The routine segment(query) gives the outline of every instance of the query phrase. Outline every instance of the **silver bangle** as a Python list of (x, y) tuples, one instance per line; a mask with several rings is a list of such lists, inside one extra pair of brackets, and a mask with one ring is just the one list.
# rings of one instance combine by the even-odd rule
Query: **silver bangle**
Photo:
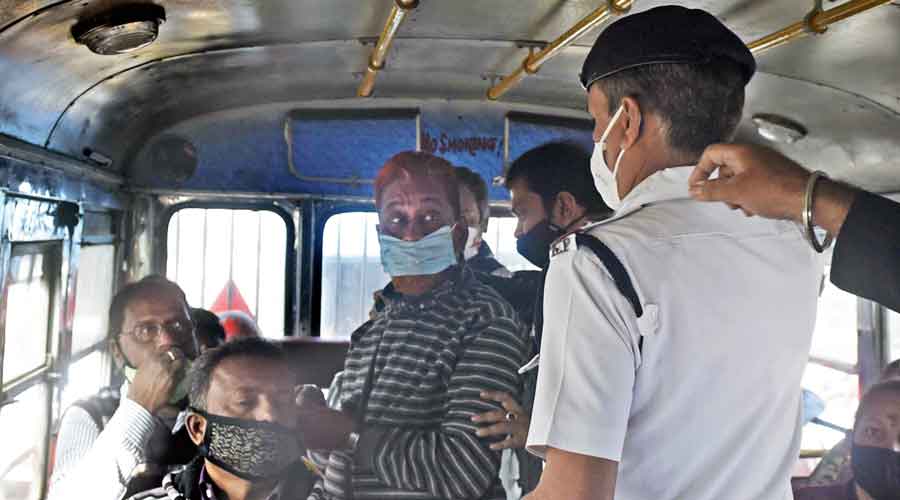
[(818, 253), (823, 253), (831, 244), (833, 240), (831, 234), (826, 234), (824, 241), (819, 242), (814, 230), (813, 212), (815, 188), (818, 182), (822, 178), (828, 178), (824, 172), (818, 171), (814, 171), (810, 176), (807, 183), (803, 201), (802, 214), (802, 221), (806, 238), (813, 249)]

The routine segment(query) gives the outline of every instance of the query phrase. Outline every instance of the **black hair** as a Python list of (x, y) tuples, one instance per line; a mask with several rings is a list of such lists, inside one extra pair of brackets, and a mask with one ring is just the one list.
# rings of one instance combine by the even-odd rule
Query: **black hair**
[(264, 359), (271, 362), (281, 362), (288, 363), (288, 357), (283, 348), (274, 342), (257, 337), (244, 337), (224, 344), (218, 347), (208, 350), (199, 356), (196, 361), (192, 364), (189, 375), (190, 384), (189, 399), (189, 405), (199, 410), (207, 411), (207, 398), (213, 373), (218, 366), (227, 359), (235, 357), (250, 357)]
[(134, 301), (156, 291), (166, 291), (176, 294), (184, 304), (186, 310), (191, 311), (186, 298), (182, 289), (175, 283), (159, 275), (149, 275), (138, 281), (124, 286), (114, 297), (110, 305), (108, 316), (108, 338), (112, 339), (120, 333), (123, 325), (126, 308)]
[(192, 320), (195, 326), (198, 339), (202, 345), (205, 345), (207, 340), (211, 343), (206, 347), (216, 347), (224, 343), (226, 339), (226, 332), (220, 321), (218, 316), (212, 312), (201, 308), (191, 308), (190, 311)]
[(490, 215), (490, 211), (487, 182), (477, 173), (467, 167), (461, 166), (455, 166), (456, 175), (460, 185), (468, 189), (473, 195), (479, 210), (479, 222), (482, 228), (486, 230)]
[(505, 183), (508, 189), (514, 182), (525, 182), (527, 189), (541, 196), (546, 210), (550, 211), (559, 193), (564, 192), (570, 193), (580, 205), (586, 208), (588, 214), (596, 215), (609, 214), (611, 210), (596, 190), (590, 170), (590, 155), (582, 148), (576, 144), (564, 141), (547, 143), (525, 152), (511, 164), (505, 176)]
[(880, 380), (884, 381), (893, 378), (900, 378), (900, 359), (896, 359), (885, 366), (882, 371), (880, 376)]
[(678, 151), (699, 157), (708, 145), (732, 140), (741, 119), (745, 97), (745, 70), (731, 59), (716, 58), (705, 64), (652, 64), (628, 69), (599, 80), (595, 83), (608, 99), (608, 112), (613, 115), (625, 97), (632, 97), (640, 103), (642, 111), (652, 113), (662, 120), (668, 145)]
[(856, 412), (856, 421), (862, 416), (863, 411), (867, 408), (875, 394), (890, 393), (900, 396), (900, 380), (890, 380), (888, 381), (878, 383), (872, 386), (863, 394)]

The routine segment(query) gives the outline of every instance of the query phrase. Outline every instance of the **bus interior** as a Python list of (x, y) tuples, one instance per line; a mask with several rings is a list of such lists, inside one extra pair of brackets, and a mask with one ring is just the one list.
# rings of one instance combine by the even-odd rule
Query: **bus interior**
[[(599, 32), (614, 18), (665, 4), (656, 0), (151, 0), (0, 0), (0, 367), (0, 500), (38, 500), (46, 495), (55, 427), (68, 404), (120, 379), (106, 350), (107, 309), (117, 287), (156, 272), (181, 285), (191, 305), (218, 312), (241, 309), (256, 319), (264, 335), (287, 346), (305, 381), (325, 387), (342, 365), (351, 331), (368, 317), (373, 292), (388, 283), (379, 261), (372, 184), (377, 169), (393, 154), (406, 150), (427, 151), (474, 170), (488, 182), (493, 216), (485, 238), (509, 270), (528, 269), (530, 264), (517, 254), (503, 170), (525, 150), (561, 138), (593, 149), (592, 126), (577, 76), (584, 57)], [(888, 195), (900, 191), (900, 11), (899, 1), (826, 0), (806, 1), (691, 0), (681, 4), (710, 11), (740, 35), (757, 57), (759, 70), (751, 82), (737, 140), (768, 145), (802, 163), (869, 190)], [(836, 289), (825, 279), (804, 387), (824, 399), (823, 424), (806, 424), (795, 473), (801, 479), (844, 434), (832, 427), (851, 428), (859, 395), (888, 361), (900, 357), (900, 315)]]

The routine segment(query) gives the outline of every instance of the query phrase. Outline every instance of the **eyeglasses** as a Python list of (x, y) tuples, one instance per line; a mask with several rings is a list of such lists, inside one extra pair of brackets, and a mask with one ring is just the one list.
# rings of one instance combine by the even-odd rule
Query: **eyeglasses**
[(122, 332), (130, 335), (138, 341), (142, 343), (148, 343), (154, 341), (165, 331), (180, 339), (188, 339), (193, 334), (195, 326), (191, 321), (174, 320), (165, 323), (149, 322), (141, 323), (137, 325), (130, 331), (124, 331)]

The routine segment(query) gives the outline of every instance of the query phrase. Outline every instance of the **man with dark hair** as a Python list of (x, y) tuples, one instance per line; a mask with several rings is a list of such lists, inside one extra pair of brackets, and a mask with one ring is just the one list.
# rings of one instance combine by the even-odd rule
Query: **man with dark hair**
[[(593, 188), (590, 173), (590, 156), (576, 144), (565, 142), (552, 142), (537, 147), (523, 154), (512, 163), (506, 173), (506, 184), (512, 200), (512, 210), (518, 220), (515, 234), (519, 252), (537, 267), (546, 268), (551, 244), (568, 231), (589, 222), (601, 220), (609, 216), (610, 210)], [(508, 394), (492, 392), (486, 394), (485, 398), (502, 403), (505, 412), (488, 412), (479, 416), (477, 421), (483, 426), (479, 435), (505, 438), (493, 446), (497, 449), (515, 450), (517, 459), (511, 471), (521, 490), (526, 493), (534, 489), (542, 469), (542, 462), (524, 451), (534, 396), (535, 373), (530, 370), (525, 379), (524, 399), (521, 404)], [(519, 271), (509, 280), (493, 280), (488, 282), (510, 301), (528, 324), (533, 326), (535, 350), (539, 348), (542, 325), (541, 304), (543, 297), (543, 272)]]
[(481, 176), (467, 167), (457, 166), (455, 169), (459, 183), (460, 203), (462, 216), (468, 228), (468, 237), (463, 254), (468, 266), (478, 272), (490, 275), (505, 277), (511, 276), (510, 272), (496, 259), (487, 243), (483, 241), (482, 236), (487, 229), (490, 217), (490, 210), (487, 185)]
[(551, 243), (569, 231), (591, 221), (601, 220), (609, 216), (611, 211), (593, 187), (593, 182), (590, 173), (590, 155), (576, 144), (564, 142), (552, 142), (537, 147), (524, 153), (511, 164), (505, 176), (505, 184), (510, 193), (512, 209), (518, 220), (515, 234), (519, 252), (537, 267), (545, 269), (548, 263)]
[(744, 88), (755, 72), (755, 61), (744, 43), (709, 12), (665, 5), (620, 18), (601, 33), (586, 59), (580, 77), (595, 124), (591, 171), (594, 186), (614, 213), (609, 219), (583, 227), (552, 245), (545, 289), (542, 344), (535, 403), (528, 438), (528, 449), (547, 458), (539, 487), (527, 498), (581, 500), (790, 498), (790, 473), (799, 451), (800, 386), (814, 327), (822, 261), (810, 251), (794, 224), (751, 219), (720, 206), (691, 201), (687, 181), (706, 145), (731, 139), (742, 114)]
[(217, 347), (224, 343), (226, 339), (226, 332), (217, 315), (210, 311), (200, 308), (191, 308), (191, 314), (192, 320), (195, 326), (197, 338), (201, 352)]
[(232, 310), (223, 312), (219, 314), (220, 322), (225, 332), (226, 340), (229, 341), (247, 337), (263, 337), (258, 325), (252, 316), (243, 311)]
[(199, 455), (184, 468), (166, 475), (159, 487), (134, 496), (132, 500), (157, 499), (209, 500), (219, 498), (234, 500), (269, 499), (285, 500), (306, 498), (314, 479), (302, 464), (303, 447), (301, 441), (302, 429), (297, 428), (298, 411), (295, 399), (295, 377), (285, 353), (279, 346), (263, 339), (251, 337), (233, 341), (203, 353), (192, 366), (190, 375), (189, 410), (186, 420), (186, 427), (191, 439), (198, 447)]
[(301, 420), (308, 447), (324, 451), (313, 455), (324, 476), (311, 495), (310, 500), (360, 498), (424, 500), (470, 498), (503, 500), (506, 496), (498, 478), (500, 452), (490, 450), (491, 441), (478, 438), (472, 417), (482, 412), (501, 408), (498, 404), (480, 400), (480, 393), (491, 390), (519, 395), (519, 380), (516, 370), (525, 361), (527, 333), (509, 304), (491, 288), (478, 281), (471, 270), (459, 264), (467, 232), (460, 213), (456, 173), (450, 163), (429, 154), (408, 152), (393, 156), (380, 171), (374, 183), (382, 264), (392, 281), (380, 294), (385, 305), (352, 334), (336, 410), (326, 407), (320, 398), (304, 398)]
[(150, 480), (169, 466), (186, 463), (196, 450), (186, 436), (178, 422), (186, 401), (187, 387), (185, 372), (189, 362), (198, 355), (198, 345), (189, 307), (183, 292), (176, 284), (158, 276), (150, 276), (126, 286), (115, 295), (109, 310), (108, 336), (110, 352), (117, 367), (123, 371), (126, 381), (119, 392), (111, 391), (75, 404), (64, 413), (57, 442), (55, 468), (49, 495), (50, 500), (66, 498), (92, 498), (102, 500), (117, 500), (129, 491), (141, 491), (144, 480)]
[(826, 486), (816, 486), (797, 489), (794, 494), (795, 500), (894, 500), (900, 497), (900, 454), (896, 450), (900, 449), (900, 381), (890, 380), (871, 387), (864, 395), (857, 411), (852, 437), (850, 466), (851, 476), (849, 481)]

